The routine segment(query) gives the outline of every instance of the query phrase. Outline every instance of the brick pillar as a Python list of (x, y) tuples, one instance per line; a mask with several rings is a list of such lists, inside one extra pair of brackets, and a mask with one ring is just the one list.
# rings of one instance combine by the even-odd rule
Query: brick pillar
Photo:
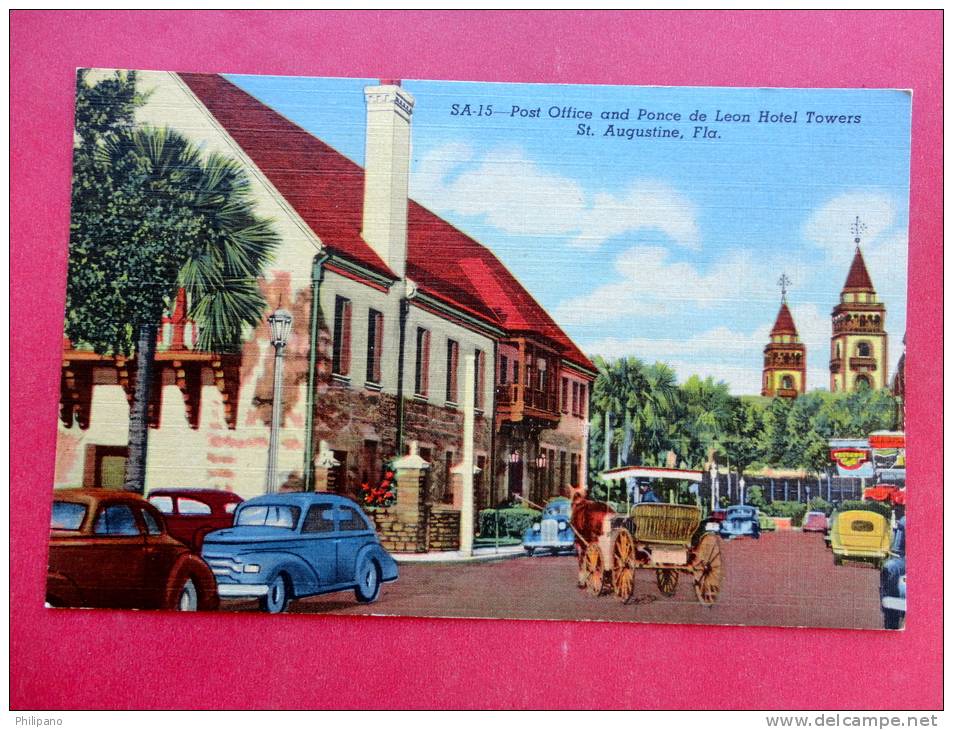
[(331, 449), (326, 441), (322, 440), (319, 445), (318, 455), (314, 462), (313, 487), (315, 492), (333, 492), (335, 485), (336, 468), (341, 464), (334, 457)]
[(424, 481), (429, 464), (417, 452), (417, 441), (410, 441), (409, 454), (398, 459), (393, 462), (397, 487), (397, 499), (393, 509), (399, 522), (412, 529), (414, 552), (427, 552), (428, 507), (426, 497)]

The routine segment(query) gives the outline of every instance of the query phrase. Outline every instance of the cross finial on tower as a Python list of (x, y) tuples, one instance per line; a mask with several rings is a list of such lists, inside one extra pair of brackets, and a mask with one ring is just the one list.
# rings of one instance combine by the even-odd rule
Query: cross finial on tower
[(781, 296), (782, 302), (786, 302), (786, 297), (787, 287), (793, 282), (783, 272), (777, 283), (781, 288)]
[(867, 229), (866, 223), (862, 222), (859, 216), (855, 216), (855, 221), (849, 226), (854, 238), (855, 245), (859, 248), (862, 235)]

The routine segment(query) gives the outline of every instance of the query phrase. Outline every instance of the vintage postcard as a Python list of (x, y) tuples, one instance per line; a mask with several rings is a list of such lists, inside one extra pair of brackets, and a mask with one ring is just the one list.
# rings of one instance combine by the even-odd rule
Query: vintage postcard
[(46, 601), (49, 606), (697, 623), (900, 629), (906, 614), (904, 378), (911, 94), (903, 90), (629, 87), (278, 77), (84, 68), (77, 73), (69, 259)]

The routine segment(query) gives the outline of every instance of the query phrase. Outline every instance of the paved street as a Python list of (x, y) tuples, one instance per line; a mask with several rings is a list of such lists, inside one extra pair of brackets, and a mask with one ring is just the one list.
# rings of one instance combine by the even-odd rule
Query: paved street
[[(666, 599), (656, 588), (654, 571), (638, 570), (632, 603), (624, 606), (611, 595), (595, 598), (576, 588), (576, 565), (574, 556), (519, 558), (493, 562), (462, 564), (401, 564), (399, 581), (384, 586), (380, 601), (370, 606), (356, 604), (351, 591), (294, 601), (289, 610), (293, 613), (334, 613), (448, 617), (480, 617), (562, 619), (867, 628), (882, 628), (878, 594), (878, 572), (868, 565), (856, 564), (835, 567), (820, 533), (781, 532), (764, 534), (759, 541), (745, 539), (723, 543), (725, 574), (720, 601), (711, 608), (698, 604), (689, 576), (683, 573), (675, 596)], [(223, 604), (225, 610), (255, 610), (252, 602)]]

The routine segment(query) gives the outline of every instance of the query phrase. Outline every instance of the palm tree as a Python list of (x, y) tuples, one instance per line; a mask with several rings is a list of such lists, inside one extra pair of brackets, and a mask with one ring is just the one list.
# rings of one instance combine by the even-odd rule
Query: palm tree
[(123, 327), (135, 332), (136, 379), (129, 421), (129, 454), (124, 488), (143, 493), (147, 447), (149, 390), (155, 355), (158, 312), (169, 308), (179, 288), (184, 288), (191, 301), (189, 315), (199, 327), (198, 348), (223, 353), (240, 347), (245, 328), (258, 325), (266, 304), (257, 283), (279, 240), (270, 223), (255, 216), (248, 177), (238, 162), (214, 153), (206, 157), (180, 133), (166, 129), (144, 128), (109, 136), (95, 154), (100, 164), (119, 180), (117, 188), (126, 193), (115, 202), (117, 219), (133, 226), (132, 240), (105, 241), (104, 249), (125, 260), (108, 272), (123, 290), (116, 302), (125, 308), (113, 314)]

